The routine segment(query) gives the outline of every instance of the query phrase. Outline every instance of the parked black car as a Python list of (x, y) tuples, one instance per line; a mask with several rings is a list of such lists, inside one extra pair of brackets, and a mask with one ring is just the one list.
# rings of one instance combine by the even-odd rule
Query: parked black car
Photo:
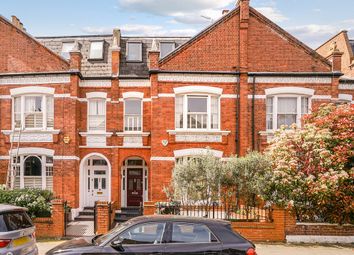
[(229, 222), (220, 220), (213, 220), (201, 218), (195, 218), (175, 216), (140, 216), (121, 224), (104, 235), (98, 236), (91, 238), (80, 238), (74, 239), (59, 245), (46, 253), (48, 255), (57, 254), (119, 254), (196, 254), (226, 254), (249, 255), (255, 255), (255, 245), (241, 236), (233, 231)]

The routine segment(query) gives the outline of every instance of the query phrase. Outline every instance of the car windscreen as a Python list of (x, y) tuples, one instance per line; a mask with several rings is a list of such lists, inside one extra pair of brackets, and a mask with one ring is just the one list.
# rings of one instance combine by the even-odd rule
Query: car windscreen
[(0, 232), (5, 232), (18, 230), (28, 228), (33, 226), (33, 224), (30, 218), (25, 211), (14, 211), (14, 212), (10, 212), (0, 213)]
[(111, 230), (107, 233), (101, 236), (100, 236), (93, 240), (94, 244), (99, 245), (106, 242), (107, 241), (112, 239), (120, 232), (131, 224), (128, 220), (127, 222), (123, 223), (120, 224)]

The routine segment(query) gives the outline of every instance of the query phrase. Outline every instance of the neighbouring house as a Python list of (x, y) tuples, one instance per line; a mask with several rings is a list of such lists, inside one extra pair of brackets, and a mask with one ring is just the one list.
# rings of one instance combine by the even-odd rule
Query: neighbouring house
[(118, 29), (109, 35), (71, 36), (46, 37), (34, 38), (26, 32), (18, 19), (14, 17), (13, 23), (0, 16), (0, 181), (17, 188), (34, 187), (53, 190), (56, 196), (69, 201), (75, 215), (85, 207), (92, 206), (97, 200), (116, 201), (120, 207), (137, 206), (146, 201), (156, 201), (166, 199), (163, 189), (169, 183), (175, 162), (180, 158), (197, 156), (206, 152), (208, 147), (215, 156), (223, 159), (235, 154), (243, 155), (249, 150), (263, 150), (271, 138), (274, 131), (284, 124), (301, 124), (301, 117), (319, 104), (338, 101), (339, 94), (348, 94), (354, 90), (354, 84), (348, 83), (343, 91), (339, 84), (342, 54), (334, 50), (325, 58), (295, 38), (251, 7), (248, 0), (240, 0), (235, 8), (226, 13), (218, 20), (192, 38), (174, 37), (130, 37), (122, 35)]
[(340, 78), (340, 82), (339, 87), (341, 91), (339, 95), (339, 99), (344, 100), (353, 100), (354, 92), (352, 88), (354, 83), (354, 39), (349, 39), (347, 31), (343, 30), (331, 38), (323, 44), (316, 49), (317, 54), (318, 53), (330, 61), (333, 50), (335, 50), (342, 54), (341, 63), (341, 71), (344, 75)]

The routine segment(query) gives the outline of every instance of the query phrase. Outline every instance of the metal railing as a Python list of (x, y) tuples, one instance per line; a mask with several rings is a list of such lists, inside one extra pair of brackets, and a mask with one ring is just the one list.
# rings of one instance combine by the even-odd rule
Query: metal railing
[(170, 206), (163, 203), (157, 203), (156, 208), (157, 214), (168, 214), (186, 216), (197, 217), (201, 217), (213, 219), (220, 219), (234, 221), (257, 222), (272, 222), (272, 209), (267, 207), (261, 206), (248, 206), (240, 205), (224, 204), (220, 204), (216, 202), (208, 205), (174, 205)]

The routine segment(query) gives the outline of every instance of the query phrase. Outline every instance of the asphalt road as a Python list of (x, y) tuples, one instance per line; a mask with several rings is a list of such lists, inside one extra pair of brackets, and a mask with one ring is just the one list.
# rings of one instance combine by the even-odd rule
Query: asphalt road
[[(345, 247), (334, 245), (302, 245), (280, 244), (256, 244), (257, 255), (285, 255), (283, 254), (290, 255), (332, 255), (336, 254), (347, 255), (354, 255), (354, 246), (350, 247)], [(63, 241), (41, 241), (37, 243), (40, 255), (44, 255), (46, 251), (57, 245)]]

